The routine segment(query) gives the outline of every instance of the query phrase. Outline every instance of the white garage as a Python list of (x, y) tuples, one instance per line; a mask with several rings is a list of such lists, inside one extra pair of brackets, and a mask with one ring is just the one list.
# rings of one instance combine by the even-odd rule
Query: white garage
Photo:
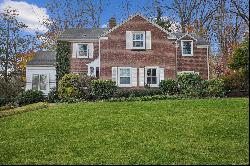
[(47, 51), (37, 51), (33, 59), (27, 63), (26, 70), (26, 90), (32, 89), (34, 90), (38, 90), (43, 91), (44, 95), (48, 95), (49, 91), (53, 88), (56, 87), (56, 54), (55, 52)]

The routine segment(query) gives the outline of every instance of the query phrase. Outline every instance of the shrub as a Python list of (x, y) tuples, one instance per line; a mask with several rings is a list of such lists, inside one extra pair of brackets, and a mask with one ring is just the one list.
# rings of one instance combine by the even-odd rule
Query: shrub
[(159, 86), (161, 90), (164, 94), (173, 95), (178, 93), (178, 83), (174, 80), (169, 79), (167, 80), (163, 80), (161, 81)]
[(6, 80), (2, 77), (0, 75), (0, 106), (2, 106), (14, 101), (14, 100), (17, 95), (23, 91), (24, 87), (24, 82), (21, 77), (17, 76), (12, 76), (7, 78), (9, 79)]
[(78, 87), (80, 91), (81, 97), (82, 99), (87, 100), (92, 100), (93, 98), (91, 87), (91, 82), (92, 80), (96, 80), (98, 78), (89, 76), (82, 74), (79, 76), (79, 85)]
[(91, 92), (93, 96), (97, 99), (107, 99), (113, 96), (113, 95), (116, 91), (117, 90), (117, 86), (116, 86), (115, 82), (108, 80), (92, 80), (91, 83)]
[(52, 88), (48, 94), (48, 101), (51, 103), (55, 103), (59, 101), (58, 92), (55, 86), (54, 88)]
[(40, 102), (45, 100), (44, 99), (43, 93), (42, 91), (32, 90), (28, 90), (26, 91), (25, 91), (21, 93), (17, 96), (15, 100), (18, 105), (20, 106), (29, 104), (34, 103)]
[(226, 75), (221, 78), (223, 80), (225, 91), (238, 91), (245, 90), (247, 91), (249, 86), (246, 80), (245, 79), (244, 74), (240, 73), (241, 72), (238, 72), (234, 73), (229, 74), (231, 75)]
[(206, 81), (202, 79), (200, 75), (191, 73), (185, 73), (183, 74), (177, 76), (177, 77), (179, 88), (180, 93), (187, 96), (192, 97), (202, 97), (206, 95), (207, 93), (207, 85)]
[(162, 94), (161, 90), (158, 88), (145, 88), (141, 89), (129, 88), (131, 89), (123, 88), (119, 88), (114, 95), (114, 97), (118, 98), (121, 97), (133, 97), (150, 96)]
[(76, 99), (80, 98), (81, 94), (80, 95), (79, 84), (79, 75), (75, 74), (65, 74), (59, 82), (58, 85), (58, 94), (59, 98), (65, 101), (69, 100)]
[(219, 79), (211, 79), (213, 80), (208, 80), (207, 83), (207, 92), (209, 97), (223, 97), (225, 92), (224, 91), (224, 87), (223, 80)]

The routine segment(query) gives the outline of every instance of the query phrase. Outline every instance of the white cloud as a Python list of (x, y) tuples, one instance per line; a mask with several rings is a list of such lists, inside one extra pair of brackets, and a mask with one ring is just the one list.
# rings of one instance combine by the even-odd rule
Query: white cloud
[(30, 4), (24, 1), (19, 1), (5, 0), (1, 3), (0, 4), (0, 12), (4, 10), (6, 8), (10, 7), (17, 10), (18, 14), (19, 14), (17, 18), (18, 20), (22, 22), (28, 26), (28, 31), (33, 32), (37, 31), (42, 32), (46, 32), (47, 30), (47, 28), (43, 25), (41, 24), (44, 19), (48, 19), (49, 17), (49, 15), (47, 13), (46, 8), (40, 8), (36, 5), (34, 4)]
[(101, 28), (107, 28), (107, 24), (103, 24), (102, 23)]

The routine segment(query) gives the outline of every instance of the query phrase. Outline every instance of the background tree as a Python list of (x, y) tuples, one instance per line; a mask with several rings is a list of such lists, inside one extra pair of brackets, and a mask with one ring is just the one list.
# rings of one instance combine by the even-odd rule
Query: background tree
[(21, 75), (22, 73), (20, 72), (18, 64), (20, 60), (18, 56), (17, 55), (28, 51), (34, 49), (34, 43), (36, 43), (35, 38), (30, 35), (26, 34), (25, 34), (24, 30), (28, 27), (26, 25), (21, 22), (20, 23), (17, 19), (18, 14), (16, 10), (10, 8), (6, 8), (0, 15), (0, 48), (1, 52), (0, 57), (0, 71), (3, 76), (6, 82), (8, 79), (11, 75)]
[(39, 33), (37, 34), (38, 38), (42, 41), (42, 48), (50, 50), (56, 50), (56, 41), (59, 35), (65, 30), (69, 28), (99, 28), (101, 25), (101, 18), (106, 5), (107, 1), (101, 0), (91, 1), (93, 0), (59, 0), (61, 1), (55, 0), (49, 0), (46, 7), (50, 15), (50, 19), (43, 20), (43, 24), (48, 28), (47, 32), (43, 34)]

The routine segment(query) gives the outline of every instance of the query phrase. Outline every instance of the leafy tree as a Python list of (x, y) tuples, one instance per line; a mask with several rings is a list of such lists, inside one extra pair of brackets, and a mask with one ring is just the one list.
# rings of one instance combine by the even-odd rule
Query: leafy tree
[(233, 56), (231, 60), (231, 64), (230, 62), (229, 65), (230, 68), (239, 72), (242, 72), (245, 76), (245, 77), (248, 81), (249, 75), (249, 38), (247, 37), (241, 45), (234, 51)]
[(17, 55), (28, 51), (34, 49), (35, 38), (30, 35), (25, 34), (24, 31), (27, 27), (24, 23), (18, 21), (17, 19), (18, 13), (15, 9), (9, 8), (5, 8), (1, 14), (0, 12), (0, 75), (4, 75), (3, 76), (6, 82), (8, 81), (8, 77), (9, 77), (14, 74), (15, 75), (20, 75), (21, 73), (18, 64), (20, 62), (20, 58)]

